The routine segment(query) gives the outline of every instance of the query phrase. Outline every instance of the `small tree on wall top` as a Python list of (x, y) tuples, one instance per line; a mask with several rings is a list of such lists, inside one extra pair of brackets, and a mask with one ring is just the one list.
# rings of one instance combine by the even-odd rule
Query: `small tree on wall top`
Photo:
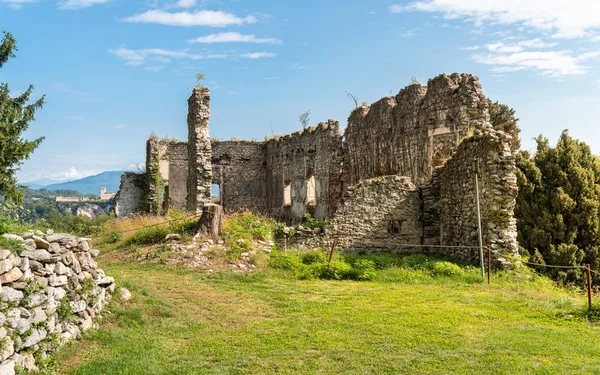
[(205, 79), (205, 74), (203, 73), (199, 73), (197, 74), (196, 75), (196, 79), (197, 81), (196, 88), (200, 88), (199, 89), (203, 88), (202, 81), (206, 80)]
[[(24, 160), (29, 158), (30, 154), (40, 145), (44, 137), (29, 141), (23, 139), (22, 134), (28, 129), (30, 122), (35, 120), (34, 116), (37, 109), (41, 108), (44, 103), (44, 96), (33, 103), (28, 103), (34, 87), (30, 85), (25, 92), (15, 97), (11, 97), (9, 88), (6, 83), (0, 83), (0, 195), (17, 203), (21, 203), (23, 194), (19, 190), (15, 175)], [(0, 47), (0, 69), (11, 57), (15, 57), (14, 53), (17, 49), (14, 37), (10, 33), (4, 32)]]
[(301, 114), (298, 119), (301, 124), (303, 128), (303, 129), (307, 129), (309, 127), (310, 121), (310, 116), (311, 110), (309, 109)]

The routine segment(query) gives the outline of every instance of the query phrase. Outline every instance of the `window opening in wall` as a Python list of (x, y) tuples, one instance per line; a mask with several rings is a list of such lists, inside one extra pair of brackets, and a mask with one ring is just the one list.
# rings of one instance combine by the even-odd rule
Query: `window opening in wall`
[(400, 234), (402, 229), (402, 222), (398, 220), (389, 220), (388, 223), (388, 233), (391, 234)]
[(211, 190), (212, 202), (216, 204), (221, 204), (221, 196), (220, 185), (218, 184), (212, 184), (211, 186)]
[(306, 189), (307, 205), (316, 205), (317, 203), (316, 193), (315, 180), (314, 175), (309, 175), (311, 176), (307, 177), (306, 184)]
[(283, 197), (284, 195), (284, 206), (290, 206), (292, 205), (291, 188), (291, 181), (285, 181), (284, 184)]

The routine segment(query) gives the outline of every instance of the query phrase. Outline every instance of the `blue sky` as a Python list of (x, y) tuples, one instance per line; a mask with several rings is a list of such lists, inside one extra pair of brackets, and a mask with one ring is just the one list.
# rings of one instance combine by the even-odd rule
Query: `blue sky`
[(519, 0), (489, 1), (469, 0), (369, 1), (347, 0), (305, 0), (301, 2), (255, 0), (240, 1), (148, 0), (0, 0), (0, 27), (17, 37), (19, 52), (0, 71), (0, 81), (7, 82), (16, 95), (32, 83), (37, 95), (46, 94), (46, 104), (26, 135), (31, 138), (45, 134), (46, 140), (19, 172), (22, 182), (46, 178), (57, 180), (78, 178), (108, 170), (120, 170), (144, 162), (145, 141), (151, 132), (185, 140), (187, 101), (197, 73), (204, 73), (212, 93), (211, 135), (218, 138), (263, 139), (266, 135), (287, 133), (299, 129), (298, 114), (310, 108), (312, 124), (332, 118), (344, 125), (353, 105), (346, 92), (370, 103), (407, 85), (413, 75), (422, 82), (441, 73), (468, 72), (479, 76), (486, 95), (514, 107), (520, 120), (524, 149), (534, 148), (533, 137), (542, 134), (555, 141), (562, 129), (589, 143), (595, 153), (600, 153), (600, 139), (596, 109), (600, 100), (600, 1)]

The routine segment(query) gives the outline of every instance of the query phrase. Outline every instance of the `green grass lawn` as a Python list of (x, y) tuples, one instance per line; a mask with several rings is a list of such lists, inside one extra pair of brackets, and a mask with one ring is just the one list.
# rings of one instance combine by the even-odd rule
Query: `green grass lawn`
[(212, 275), (197, 271), (169, 268), (165, 266), (112, 263), (102, 265), (106, 271), (134, 293), (133, 300), (113, 307), (113, 313), (102, 322), (102, 329), (62, 349), (58, 357), (62, 374), (77, 374), (600, 374), (600, 325), (588, 322), (583, 316), (585, 298), (553, 287), (546, 281), (517, 281), (508, 277), (496, 279), (496, 284), (467, 283), (460, 279), (420, 277), (406, 278), (407, 282), (386, 282), (386, 278), (398, 280), (399, 269), (382, 270), (374, 282), (298, 280), (281, 271), (269, 270), (253, 274), (216, 273)]

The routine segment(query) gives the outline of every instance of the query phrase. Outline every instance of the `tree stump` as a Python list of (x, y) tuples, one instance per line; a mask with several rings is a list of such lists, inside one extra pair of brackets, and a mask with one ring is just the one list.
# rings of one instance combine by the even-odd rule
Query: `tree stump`
[(202, 214), (200, 218), (196, 230), (197, 234), (201, 236), (211, 236), (215, 237), (219, 235), (221, 230), (222, 221), (223, 215), (223, 210), (222, 206), (214, 204), (204, 204), (202, 210)]

